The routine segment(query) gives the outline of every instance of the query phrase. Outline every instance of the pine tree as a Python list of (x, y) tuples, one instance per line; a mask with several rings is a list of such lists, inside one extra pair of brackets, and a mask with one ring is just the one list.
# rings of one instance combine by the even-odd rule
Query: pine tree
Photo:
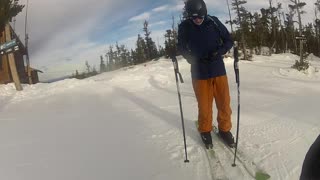
[(108, 71), (106, 72), (111, 71), (109, 60), (109, 57), (107, 53), (105, 54), (106, 64), (106, 71)]
[(295, 36), (294, 24), (294, 20), (293, 20), (295, 12), (294, 9), (290, 8), (288, 13), (286, 14), (285, 25), (285, 29), (287, 33), (287, 41), (286, 39), (289, 49), (293, 49), (296, 54), (298, 52), (298, 50), (295, 38), (296, 34)]
[(91, 67), (88, 62), (87, 60), (85, 63), (87, 71), (88, 71), (88, 74), (90, 74)]
[(95, 66), (93, 66), (92, 71), (90, 74), (90, 76), (94, 76), (98, 74), (98, 71), (97, 71)]
[(165, 48), (163, 48), (160, 44), (159, 49), (159, 57), (165, 56), (166, 55)]
[(170, 29), (168, 30), (167, 31), (165, 35), (165, 51), (166, 57), (170, 57), (173, 54), (175, 46), (174, 46), (175, 44), (172, 30)]
[(78, 70), (76, 70), (75, 77), (75, 78), (79, 79), (79, 74)]
[(265, 9), (261, 9), (261, 14), (256, 13), (253, 15), (254, 21), (254, 26), (253, 33), (254, 41), (253, 43), (258, 47), (257, 52), (257, 54), (261, 55), (262, 51), (262, 46), (266, 45), (268, 41), (268, 21)]
[(106, 55), (108, 58), (107, 57), (108, 61), (107, 66), (108, 71), (111, 71), (115, 69), (115, 64), (114, 66), (115, 62), (114, 64), (115, 57), (115, 53), (113, 51), (113, 46), (111, 45), (110, 44), (109, 49)]
[(136, 62), (138, 63), (142, 63), (146, 61), (146, 52), (145, 54), (146, 46), (145, 41), (143, 39), (140, 35), (139, 33), (138, 36), (138, 37), (136, 45)]
[(144, 26), (143, 31), (144, 31), (146, 47), (145, 48), (145, 53), (147, 60), (150, 60), (151, 58), (151, 47), (150, 36), (151, 32), (148, 29), (148, 23), (145, 19)]
[[(279, 2), (276, 6), (272, 5), (273, 0), (269, 0), (269, 4), (267, 8), (262, 8), (259, 13), (257, 11), (253, 14), (241, 8), (245, 2), (233, 0), (233, 9), (237, 11), (239, 16), (234, 20), (232, 20), (239, 28), (234, 32), (233, 37), (241, 41), (244, 36), (246, 48), (257, 48), (256, 51), (259, 55), (261, 52), (261, 47), (266, 46), (270, 48), (271, 53), (274, 49), (276, 53), (285, 52), (292, 52), (296, 54), (301, 54), (304, 64), (302, 64), (300, 59), (298, 63), (303, 65), (302, 70), (307, 68), (308, 64), (305, 60), (308, 53), (313, 53), (316, 55), (320, 55), (320, 21), (318, 17), (318, 13), (320, 4), (320, 0), (315, 0), (315, 20), (313, 24), (302, 25), (301, 16), (304, 12), (302, 9), (305, 3), (298, 0), (292, 0), (290, 1), (298, 4), (291, 4), (289, 7), (289, 11), (285, 14), (282, 10), (282, 6)], [(304, 40), (301, 46), (298, 45), (299, 41), (295, 38), (302, 39), (306, 38), (307, 41)], [(295, 27), (295, 18), (298, 19), (299, 27), (297, 30)], [(166, 47), (169, 43), (168, 38), (166, 38)], [(244, 50), (242, 44), (240, 44), (243, 49)], [(238, 3), (238, 6), (235, 4)], [(301, 23), (302, 29), (300, 26)]]
[(317, 43), (315, 31), (313, 28), (313, 24), (312, 23), (308, 23), (303, 29), (304, 29), (303, 35), (304, 34), (306, 38), (306, 42), (308, 43), (305, 44), (305, 48), (304, 48), (306, 52), (315, 52), (317, 49)]
[(115, 69), (119, 69), (121, 66), (121, 50), (119, 45), (117, 41), (115, 46), (116, 50), (114, 53), (114, 61)]
[[(294, 10), (296, 10), (298, 18), (299, 28), (299, 37), (302, 38), (303, 38), (303, 29), (301, 17), (301, 14), (306, 13), (301, 9), (307, 4), (304, 2), (300, 2), (300, 0), (289, 0), (293, 3), (294, 3), (293, 5), (289, 5), (290, 8)], [(303, 70), (308, 69), (309, 65), (309, 64), (306, 60), (303, 50), (303, 41), (304, 40), (300, 39), (300, 60), (296, 62), (293, 66), (295, 68), (299, 70)]]
[(106, 70), (106, 66), (103, 59), (103, 56), (100, 56), (100, 73), (105, 72), (106, 72), (107, 68)]
[(128, 52), (124, 45), (121, 45), (120, 48), (120, 61), (121, 67), (123, 67), (128, 66), (129, 62), (128, 64)]
[(246, 50), (246, 45), (245, 34), (247, 22), (246, 21), (248, 13), (247, 11), (242, 5), (247, 3), (247, 1), (245, 0), (232, 0), (233, 11), (234, 10), (235, 10), (237, 15), (237, 19), (233, 22), (235, 22), (235, 24), (239, 25), (241, 37), (241, 41), (242, 49), (244, 55), (244, 59), (247, 59), (248, 61), (248, 56)]
[(174, 16), (172, 16), (172, 28), (166, 31), (165, 38), (165, 53), (166, 57), (169, 57), (177, 55), (177, 46), (176, 48), (178, 34), (176, 29), (175, 27), (175, 23)]
[(134, 65), (134, 58), (135, 54), (133, 50), (131, 49), (132, 50), (128, 51), (128, 65), (130, 66)]
[(254, 41), (254, 37), (255, 39), (254, 35), (253, 30), (254, 32), (254, 16), (249, 12), (247, 12), (246, 21), (247, 21), (246, 24), (245, 29), (244, 27), (245, 31), (246, 39), (248, 48), (253, 51), (254, 47), (257, 46), (253, 43)]
[(316, 49), (314, 54), (320, 56), (320, 18), (318, 17), (320, 10), (320, 0), (317, 0), (315, 4), (315, 20), (314, 24), (316, 36), (317, 42)]
[(271, 24), (270, 23), (271, 35), (271, 43), (272, 43), (270, 47), (269, 45), (270, 53), (272, 52), (274, 47), (276, 48), (276, 52), (278, 52), (277, 35), (277, 31), (278, 27), (277, 18), (275, 15), (276, 11), (277, 13), (277, 8), (273, 7), (272, 0), (269, 0), (269, 7), (268, 11)]
[(19, 5), (19, 0), (1, 0), (0, 3), (0, 32), (2, 32), (6, 24), (7, 23), (11, 21), (11, 19), (21, 12), (24, 7), (24, 5)]
[(277, 14), (280, 27), (280, 37), (278, 38), (281, 42), (280, 48), (282, 51), (283, 52), (287, 52), (287, 46), (286, 44), (287, 34), (282, 23), (281, 16), (284, 13), (280, 11), (282, 10), (282, 4), (280, 3), (278, 3), (277, 6)]
[(138, 62), (137, 59), (138, 61), (136, 50), (135, 52), (132, 48), (131, 50), (131, 57), (132, 59), (131, 64), (134, 65), (138, 64)]
[(147, 60), (149, 60), (153, 59), (157, 57), (157, 49), (155, 43), (150, 36), (151, 35), (151, 31), (149, 31), (148, 26), (148, 21), (145, 20), (144, 25), (144, 26), (143, 30), (145, 34), (144, 33), (145, 37), (145, 45), (146, 43), (145, 51)]

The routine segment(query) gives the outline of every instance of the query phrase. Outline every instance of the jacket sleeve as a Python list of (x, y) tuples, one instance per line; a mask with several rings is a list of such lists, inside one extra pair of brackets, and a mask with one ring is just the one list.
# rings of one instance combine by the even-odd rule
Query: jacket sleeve
[(304, 160), (300, 177), (301, 180), (308, 179), (319, 179), (320, 177), (320, 172), (319, 174), (320, 168), (320, 135), (319, 135), (313, 144), (312, 144), (307, 153)]
[(221, 38), (223, 42), (222, 45), (217, 51), (218, 54), (223, 55), (227, 53), (233, 46), (233, 41), (229, 32), (227, 29), (221, 22), (218, 18), (213, 16), (214, 20), (217, 24), (219, 29)]
[(186, 22), (182, 22), (179, 26), (178, 29), (178, 42), (177, 46), (178, 52), (189, 62), (187, 63), (194, 64), (195, 62), (195, 58), (192, 54), (190, 50), (187, 46), (188, 41), (187, 32), (188, 31), (186, 31), (188, 27), (186, 26)]

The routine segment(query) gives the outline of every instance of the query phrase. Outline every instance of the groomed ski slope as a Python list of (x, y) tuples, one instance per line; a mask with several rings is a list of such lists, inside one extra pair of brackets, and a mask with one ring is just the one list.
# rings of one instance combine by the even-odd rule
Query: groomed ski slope
[[(0, 85), (0, 179), (9, 180), (103, 180), (107, 179), (120, 180), (210, 180), (212, 176), (206, 154), (194, 125), (197, 115), (197, 103), (192, 89), (189, 64), (179, 57), (179, 64), (185, 83), (180, 85), (184, 113), (188, 148), (189, 164), (185, 164), (181, 123), (175, 80), (171, 61), (164, 59), (107, 73), (83, 80), (70, 79), (48, 84), (24, 85), (23, 92), (16, 92), (13, 84)], [(320, 59), (313, 56), (309, 58), (312, 66), (306, 75), (289, 68), (298, 57), (290, 54), (268, 56), (256, 56), (252, 62), (240, 61), (241, 101), (241, 123), (239, 148), (247, 157), (269, 173), (273, 179), (293, 180), (299, 177), (303, 160), (308, 149), (320, 132), (319, 110), (320, 98)], [(224, 60), (227, 68), (232, 99), (233, 119), (234, 127), (232, 131), (235, 135), (237, 95), (232, 59), (228, 58)], [(221, 161), (224, 166), (232, 166), (230, 161)], [(234, 173), (230, 167), (226, 173), (227, 178), (229, 171), (233, 178)]]

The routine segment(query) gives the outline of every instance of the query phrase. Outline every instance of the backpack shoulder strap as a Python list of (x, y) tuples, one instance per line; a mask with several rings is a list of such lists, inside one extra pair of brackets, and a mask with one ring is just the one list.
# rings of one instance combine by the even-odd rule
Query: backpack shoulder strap
[(214, 23), (215, 26), (219, 32), (220, 34), (221, 30), (220, 27), (217, 22), (217, 17), (213, 16), (207, 15), (207, 18)]
[(212, 23), (213, 21), (213, 23), (219, 34), (220, 38), (220, 40), (219, 45), (222, 46), (224, 42), (223, 40), (222, 31), (218, 23), (217, 24), (218, 18), (214, 16), (207, 15), (207, 17)]

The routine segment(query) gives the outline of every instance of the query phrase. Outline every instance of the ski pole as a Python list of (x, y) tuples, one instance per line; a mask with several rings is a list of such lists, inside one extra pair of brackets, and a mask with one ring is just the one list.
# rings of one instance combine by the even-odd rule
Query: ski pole
[(238, 44), (239, 43), (235, 42), (234, 49), (234, 69), (236, 78), (238, 99), (238, 103), (237, 118), (237, 126), (236, 141), (234, 157), (234, 161), (232, 165), (234, 167), (236, 166), (236, 162), (235, 164), (236, 158), (238, 147), (239, 132), (240, 122), (240, 83), (239, 68), (238, 61), (239, 63), (238, 50)]
[(186, 158), (184, 162), (187, 163), (189, 162), (187, 154), (187, 147), (186, 142), (185, 129), (183, 113), (181, 99), (180, 89), (178, 79), (178, 74), (181, 83), (184, 83), (181, 73), (179, 71), (178, 63), (175, 55), (174, 54), (171, 58), (173, 63), (175, 76), (177, 88), (179, 102), (180, 108), (180, 112), (181, 116), (182, 126), (184, 142), (185, 158)]

